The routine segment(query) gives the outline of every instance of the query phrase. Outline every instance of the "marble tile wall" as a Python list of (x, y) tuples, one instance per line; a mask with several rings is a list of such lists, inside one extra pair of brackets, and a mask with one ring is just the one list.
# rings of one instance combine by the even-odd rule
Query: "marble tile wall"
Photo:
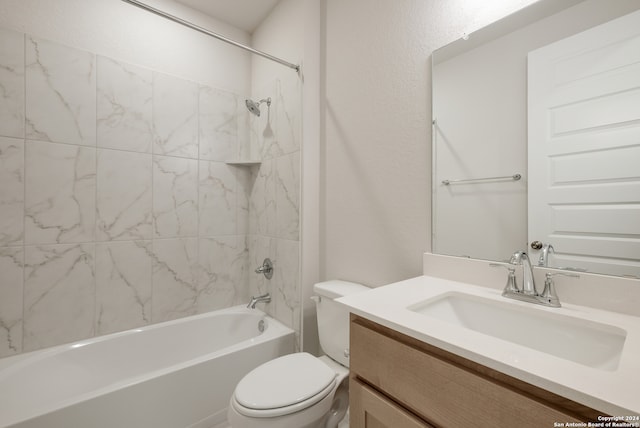
[(264, 87), (254, 91), (254, 99), (272, 98), (272, 106), (260, 105), (261, 117), (250, 116), (250, 147), (262, 161), (261, 165), (252, 169), (248, 216), (250, 265), (252, 269), (261, 265), (265, 257), (270, 257), (274, 264), (274, 277), (269, 281), (261, 275), (250, 274), (249, 284), (253, 294), (269, 292), (272, 296), (272, 301), (266, 308), (268, 313), (295, 330), (299, 340), (301, 331), (300, 246), (300, 193), (301, 91), (299, 76), (286, 72)]
[[(270, 112), (259, 118), (249, 117), (242, 96), (6, 29), (0, 29), (0, 357), (244, 303), (252, 293), (269, 289), (275, 298), (266, 309), (299, 333), (299, 208), (300, 152), (298, 82), (274, 82), (269, 90), (274, 100)], [(268, 256), (277, 264), (274, 279), (268, 284), (252, 270)], [(250, 168), (228, 165), (224, 161), (238, 158), (263, 158), (262, 166)]]

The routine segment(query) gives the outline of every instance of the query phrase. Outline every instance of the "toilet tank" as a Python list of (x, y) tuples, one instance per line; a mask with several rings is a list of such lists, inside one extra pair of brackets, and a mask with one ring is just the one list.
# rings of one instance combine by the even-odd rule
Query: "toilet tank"
[(315, 284), (314, 289), (317, 313), (318, 330), (320, 345), (324, 353), (331, 358), (346, 367), (349, 366), (348, 352), (349, 344), (349, 313), (348, 309), (333, 301), (341, 297), (369, 290), (369, 288), (361, 284), (338, 280), (333, 280)]

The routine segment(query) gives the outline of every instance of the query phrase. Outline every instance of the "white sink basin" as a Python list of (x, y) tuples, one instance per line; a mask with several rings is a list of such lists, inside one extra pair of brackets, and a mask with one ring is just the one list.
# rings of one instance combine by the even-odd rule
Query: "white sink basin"
[(408, 307), (412, 311), (457, 326), (523, 346), (590, 367), (610, 371), (617, 370), (626, 337), (626, 331), (617, 327), (576, 318), (510, 302), (503, 302), (458, 292), (450, 292)]

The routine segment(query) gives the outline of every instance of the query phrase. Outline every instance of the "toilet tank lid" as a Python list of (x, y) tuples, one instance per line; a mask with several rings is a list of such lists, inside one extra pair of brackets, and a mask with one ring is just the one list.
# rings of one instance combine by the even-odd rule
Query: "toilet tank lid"
[(331, 280), (323, 282), (316, 283), (313, 288), (315, 294), (332, 299), (338, 298), (352, 294), (369, 290), (370, 288), (358, 283), (339, 280)]

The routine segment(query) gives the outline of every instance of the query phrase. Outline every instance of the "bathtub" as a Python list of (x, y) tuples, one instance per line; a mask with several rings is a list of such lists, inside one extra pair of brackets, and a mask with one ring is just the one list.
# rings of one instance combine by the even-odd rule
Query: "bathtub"
[(260, 311), (240, 306), (90, 339), (0, 360), (0, 428), (210, 428), (225, 421), (228, 402), (236, 383), (249, 371), (263, 362), (294, 351), (294, 332)]

